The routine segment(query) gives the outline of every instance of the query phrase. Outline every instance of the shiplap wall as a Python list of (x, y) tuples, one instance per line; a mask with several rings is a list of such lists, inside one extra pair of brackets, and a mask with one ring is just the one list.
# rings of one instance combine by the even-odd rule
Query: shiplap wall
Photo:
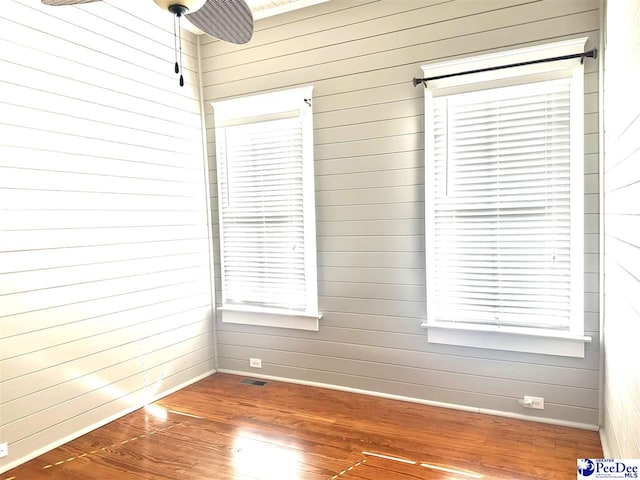
[[(595, 342), (586, 346), (585, 359), (568, 358), (428, 344), (425, 331), (419, 325), (425, 318), (424, 222), (423, 91), (412, 86), (411, 79), (420, 75), (423, 63), (588, 35), (588, 49), (599, 44), (599, 8), (597, 0), (485, 0), (481, 1), (411, 0), (336, 0), (258, 22), (253, 40), (243, 47), (203, 38), (202, 53), (205, 103), (224, 98), (302, 85), (313, 85), (319, 293), (319, 306), (323, 316), (318, 333), (217, 323), (220, 369), (249, 372), (248, 357), (261, 357), (263, 369), (250, 372), (418, 398), (595, 425), (598, 421), (598, 62), (586, 62), (585, 129), (585, 221), (585, 326)], [(516, 401), (525, 394), (545, 397), (545, 411), (525, 409)], [(209, 165), (215, 167), (213, 114), (210, 105), (207, 114)], [(210, 170), (213, 216), (217, 219), (215, 171)], [(213, 225), (218, 266), (217, 227)]]
[(0, 17), (0, 442), (9, 442), (9, 456), (0, 460), (0, 472), (64, 439), (213, 370), (213, 355), (205, 173), (204, 165), (195, 37), (187, 33), (183, 43), (187, 85), (180, 90), (174, 70), (172, 19), (150, 2), (112, 0), (75, 7), (45, 7), (35, 0), (8, 1)]
[(615, 458), (640, 458), (640, 363), (637, 352), (640, 335), (640, 103), (638, 95), (640, 80), (640, 0), (608, 0), (606, 11), (606, 35), (604, 97), (605, 132), (604, 197), (605, 246), (604, 251), (604, 288), (605, 298), (604, 307), (605, 343), (604, 428), (601, 434), (606, 455)]

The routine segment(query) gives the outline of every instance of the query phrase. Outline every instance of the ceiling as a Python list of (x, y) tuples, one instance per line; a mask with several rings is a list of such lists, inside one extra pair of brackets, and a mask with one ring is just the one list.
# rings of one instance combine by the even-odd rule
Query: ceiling
[(256, 20), (284, 13), (293, 10), (328, 1), (329, 0), (246, 0), (252, 11), (253, 15)]

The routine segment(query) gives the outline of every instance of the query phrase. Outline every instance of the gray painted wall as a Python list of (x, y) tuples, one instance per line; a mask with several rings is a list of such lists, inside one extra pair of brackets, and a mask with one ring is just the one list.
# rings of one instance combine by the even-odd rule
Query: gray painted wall
[(173, 70), (173, 38), (171, 18), (149, 2), (109, 1), (74, 7), (48, 8), (33, 0), (19, 0), (0, 13), (0, 317), (0, 442), (9, 442), (9, 456), (0, 460), (0, 472), (87, 429), (213, 369), (213, 350), (205, 178), (203, 167), (202, 136), (195, 38), (188, 34), (184, 43), (187, 72), (185, 89), (179, 89)]
[(605, 235), (605, 284), (604, 323), (605, 343), (604, 428), (601, 434), (606, 455), (616, 458), (640, 458), (640, 362), (638, 358), (638, 341), (640, 334), (640, 107), (637, 86), (640, 82), (640, 58), (638, 54), (638, 40), (640, 36), (640, 1), (611, 1), (607, 2), (606, 17), (607, 42), (605, 54), (605, 89), (604, 96), (605, 128), (604, 209)]
[[(264, 368), (251, 372), (418, 398), (596, 425), (598, 420), (598, 62), (586, 62), (585, 109), (585, 327), (595, 341), (586, 347), (585, 359), (569, 358), (429, 344), (420, 323), (425, 319), (424, 222), (423, 91), (410, 85), (412, 77), (421, 75), (420, 65), (429, 62), (588, 35), (588, 49), (599, 44), (599, 8), (597, 0), (378, 1), (368, 0), (336, 0), (258, 22), (254, 39), (247, 45), (238, 47), (202, 37), (203, 76), (205, 103), (229, 97), (308, 84), (314, 86), (315, 158), (318, 253), (319, 306), (324, 315), (318, 333), (217, 323), (220, 369), (249, 372), (248, 357), (260, 357)], [(516, 401), (525, 394), (545, 397), (545, 411), (526, 410)], [(207, 107), (209, 166), (215, 168), (212, 109)], [(213, 216), (217, 219), (215, 171), (210, 170)], [(218, 265), (217, 228), (213, 227)]]

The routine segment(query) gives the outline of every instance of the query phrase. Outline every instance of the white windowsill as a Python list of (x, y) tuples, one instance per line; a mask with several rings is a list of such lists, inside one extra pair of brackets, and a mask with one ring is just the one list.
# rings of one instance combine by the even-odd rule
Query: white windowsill
[(591, 337), (573, 334), (569, 332), (543, 331), (524, 328), (480, 325), (432, 323), (425, 322), (420, 325), (428, 330), (428, 342), (433, 343), (491, 349), (584, 358), (584, 343), (591, 343)]
[(231, 306), (226, 306), (222, 307), (218, 307), (217, 311), (221, 313), (221, 319), (223, 323), (239, 324), (292, 329), (312, 331), (319, 331), (319, 320), (323, 315), (319, 313), (312, 313), (287, 310), (271, 309), (253, 307)]

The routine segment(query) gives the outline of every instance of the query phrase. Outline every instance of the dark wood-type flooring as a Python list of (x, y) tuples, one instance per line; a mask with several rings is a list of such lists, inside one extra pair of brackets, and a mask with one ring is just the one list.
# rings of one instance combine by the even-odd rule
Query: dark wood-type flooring
[(92, 480), (96, 479), (239, 480), (386, 480), (541, 479), (545, 480), (576, 479), (576, 458), (603, 457), (598, 435), (594, 432), (458, 411), (298, 385), (270, 382), (262, 387), (240, 384), (242, 377), (216, 374), (155, 403), (160, 414), (141, 409), (90, 433), (0, 476), (0, 480)]

